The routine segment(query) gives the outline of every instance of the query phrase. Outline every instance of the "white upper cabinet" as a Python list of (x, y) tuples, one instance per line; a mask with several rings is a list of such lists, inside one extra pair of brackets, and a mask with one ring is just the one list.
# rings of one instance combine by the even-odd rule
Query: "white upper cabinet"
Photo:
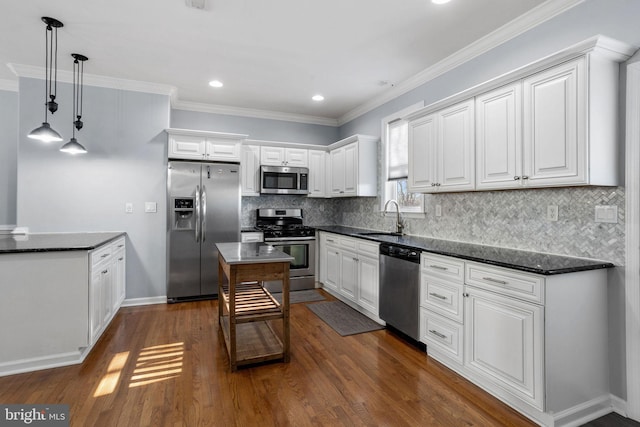
[(337, 142), (329, 146), (330, 193), (330, 197), (343, 197), (366, 196), (372, 197), (377, 195), (377, 144), (378, 138), (364, 135), (355, 135)]
[(308, 150), (304, 149), (296, 148), (261, 146), (260, 161), (262, 165), (282, 166), (301, 167), (308, 167)]
[(308, 197), (318, 197), (320, 198), (327, 197), (326, 190), (326, 177), (327, 159), (328, 153), (323, 150), (308, 150), (309, 168), (309, 192)]
[(497, 189), (516, 188), (521, 186), (522, 164), (521, 101), (521, 83), (517, 82), (476, 97), (476, 189)]
[(409, 122), (409, 190), (419, 192), (483, 190), (516, 188), (587, 185), (619, 185), (618, 95), (619, 63), (629, 58), (634, 48), (610, 39), (599, 36), (430, 105), (405, 117)]
[(240, 162), (241, 152), (241, 143), (247, 136), (247, 135), (177, 129), (165, 129), (169, 135), (168, 142), (168, 158), (173, 159), (199, 160)]
[(260, 156), (260, 147), (253, 145), (242, 145), (241, 158), (241, 176), (242, 196), (260, 196), (259, 178)]
[[(524, 118), (523, 123), (524, 161), (523, 184), (530, 186), (545, 186), (571, 184), (589, 184), (589, 139), (586, 114), (589, 100), (586, 83), (585, 58), (581, 58), (539, 73), (523, 80), (524, 102), (523, 108)], [(614, 131), (608, 143), (612, 146), (616, 146), (616, 136)], [(608, 129), (600, 129), (605, 135)], [(594, 147), (598, 142), (594, 139)]]
[(426, 116), (417, 118), (409, 122), (409, 182), (409, 191), (428, 193), (442, 191), (460, 191), (473, 190), (475, 179), (474, 171), (475, 167), (474, 160), (474, 101), (471, 99), (437, 111)]

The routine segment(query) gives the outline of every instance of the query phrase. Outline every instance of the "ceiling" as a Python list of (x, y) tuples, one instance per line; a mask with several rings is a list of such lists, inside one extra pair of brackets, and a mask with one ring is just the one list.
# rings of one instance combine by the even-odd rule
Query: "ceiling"
[[(3, 0), (0, 5), (0, 15), (6, 17), (0, 29), (0, 63), (28, 66), (44, 75), (44, 24), (40, 18), (48, 15), (65, 23), (58, 33), (58, 67), (62, 74), (72, 69), (71, 53), (82, 53), (90, 58), (85, 64), (85, 75), (146, 82), (173, 88), (172, 104), (188, 108), (230, 110), (250, 112), (276, 112), (326, 124), (336, 124), (405, 85), (407, 81), (469, 45), (485, 40), (488, 49), (583, 0), (451, 0), (449, 4), (437, 5), (428, 0), (206, 0), (204, 9), (189, 8), (183, 0)], [(0, 66), (0, 81), (18, 81), (15, 72), (19, 67)], [(207, 86), (211, 79), (223, 81), (224, 87), (216, 89)], [(313, 102), (310, 97), (319, 93), (325, 96), (324, 102)]]

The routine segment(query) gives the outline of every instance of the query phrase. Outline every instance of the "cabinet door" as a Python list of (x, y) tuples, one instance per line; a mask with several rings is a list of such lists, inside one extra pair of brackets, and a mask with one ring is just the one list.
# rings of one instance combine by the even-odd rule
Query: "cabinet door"
[(408, 187), (409, 191), (418, 192), (431, 192), (435, 191), (436, 176), (436, 122), (434, 114), (409, 122), (408, 127)]
[(242, 196), (259, 196), (260, 192), (259, 183), (260, 151), (260, 146), (242, 145), (241, 170), (241, 174)]
[(543, 388), (544, 364), (543, 356), (544, 310), (541, 306), (502, 296), (466, 286), (465, 291), (469, 295), (465, 299), (465, 365), (472, 371), (490, 383), (495, 384), (544, 412), (544, 392)]
[(285, 151), (285, 165), (289, 166), (302, 167), (308, 167), (309, 163), (308, 158), (308, 150), (304, 149), (288, 148)]
[(205, 157), (206, 145), (206, 141), (204, 137), (180, 135), (169, 135), (169, 149), (168, 158), (186, 159), (196, 159), (200, 160)]
[(326, 279), (323, 283), (326, 287), (337, 291), (341, 282), (340, 278), (341, 272), (341, 256), (340, 252), (337, 248), (327, 245), (326, 260)]
[(330, 151), (331, 175), (331, 196), (340, 196), (344, 195), (345, 183), (345, 151), (343, 147)]
[(356, 196), (358, 188), (358, 147), (357, 142), (344, 147), (344, 195), (349, 196)]
[(378, 258), (374, 258), (359, 256), (358, 267), (358, 285), (357, 300), (358, 304), (374, 314), (378, 315), (379, 299), (379, 263)]
[(356, 301), (356, 295), (358, 283), (358, 259), (355, 252), (347, 251), (341, 251), (341, 266), (340, 272), (341, 278), (339, 286), (339, 292), (350, 300)]
[(97, 341), (102, 325), (102, 279), (101, 269), (92, 271), (89, 287), (89, 341), (91, 345)]
[(113, 269), (114, 273), (113, 282), (113, 297), (112, 295), (113, 306), (112, 313), (115, 315), (125, 298), (126, 294), (126, 252), (125, 251), (124, 246), (116, 251), (113, 261)]
[(231, 161), (238, 162), (241, 160), (240, 151), (241, 145), (239, 141), (231, 141), (222, 139), (206, 138), (206, 159), (210, 160)]
[(113, 287), (114, 289), (113, 263), (111, 262), (101, 270), (101, 286), (100, 284), (101, 292), (101, 328), (104, 328), (110, 322), (113, 312)]
[(281, 147), (276, 147), (260, 146), (260, 159), (259, 163), (265, 165), (269, 165), (280, 166), (285, 164), (285, 149)]
[(517, 188), (521, 186), (522, 165), (521, 110), (521, 86), (519, 82), (476, 97), (476, 189), (496, 189)]
[(309, 162), (309, 192), (308, 197), (325, 197), (325, 181), (326, 183), (325, 174), (326, 152), (318, 150), (309, 150), (308, 154)]
[(524, 174), (531, 186), (538, 186), (587, 183), (587, 163), (588, 159), (586, 133), (586, 107), (585, 64), (582, 58), (561, 65), (531, 76), (523, 81), (523, 112)]
[(438, 176), (437, 185), (438, 191), (452, 191), (473, 190), (475, 186), (475, 134), (474, 111), (474, 101), (470, 100), (448, 108), (437, 113), (438, 119), (437, 129), (438, 133), (438, 153), (437, 157), (438, 165)]

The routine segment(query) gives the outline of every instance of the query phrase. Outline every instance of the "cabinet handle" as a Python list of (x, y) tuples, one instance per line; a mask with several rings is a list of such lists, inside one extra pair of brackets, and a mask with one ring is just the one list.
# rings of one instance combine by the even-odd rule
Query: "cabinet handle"
[(335, 252), (336, 255), (339, 255), (339, 252)]
[(529, 178), (530, 177), (525, 175), (523, 176), (522, 177), (523, 180), (528, 180)]
[(519, 180), (522, 178), (519, 176), (514, 176), (513, 180), (514, 179), (515, 180)]
[(431, 185), (432, 187), (436, 185), (436, 183), (431, 183)]
[(447, 336), (435, 330), (429, 330), (430, 333), (437, 336), (438, 337), (442, 339), (446, 339), (447, 337)]
[(120, 261), (124, 260), (123, 259), (123, 257), (121, 257), (117, 260)]
[(433, 268), (445, 271), (449, 269), (447, 267), (443, 267), (438, 265), (429, 265), (430, 268)]
[(343, 191), (339, 191), (340, 194), (341, 192), (341, 194), (345, 192)]
[(118, 245), (118, 248), (122, 248), (124, 245), (125, 244), (122, 244)]
[(445, 296), (435, 293), (430, 293), (428, 294), (436, 298), (443, 300), (447, 300), (448, 298)]
[(436, 186), (441, 186), (441, 183), (436, 183)]
[(465, 297), (469, 297), (470, 296), (469, 293), (463, 293), (462, 296)]
[(108, 269), (106, 269), (102, 271), (101, 274), (105, 274), (108, 273)]
[(327, 242), (335, 243), (335, 241), (331, 239), (326, 239)]
[(107, 254), (103, 254), (101, 257), (101, 258), (105, 258), (111, 255), (108, 253)]
[(483, 277), (482, 279), (486, 281), (487, 281), (503, 285), (507, 285), (509, 283), (506, 281), (500, 280), (489, 277)]
[(353, 261), (357, 262), (360, 260), (357, 258), (353, 258), (352, 257)]

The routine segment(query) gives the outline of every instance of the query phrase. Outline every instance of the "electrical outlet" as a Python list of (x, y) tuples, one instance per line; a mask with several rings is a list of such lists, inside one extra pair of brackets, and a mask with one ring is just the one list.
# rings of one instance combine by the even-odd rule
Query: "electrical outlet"
[(546, 217), (548, 221), (558, 221), (558, 215), (559, 211), (557, 205), (548, 205), (547, 208), (547, 213)]
[(442, 208), (439, 204), (435, 206), (435, 216), (437, 217), (441, 217), (442, 215)]
[(133, 203), (129, 202), (126, 202), (125, 205), (125, 213), (133, 213)]
[(157, 203), (155, 202), (145, 202), (145, 213), (156, 213), (157, 211)]
[(595, 208), (595, 222), (604, 223), (618, 223), (617, 217), (618, 218), (617, 206), (613, 205), (596, 205)]

